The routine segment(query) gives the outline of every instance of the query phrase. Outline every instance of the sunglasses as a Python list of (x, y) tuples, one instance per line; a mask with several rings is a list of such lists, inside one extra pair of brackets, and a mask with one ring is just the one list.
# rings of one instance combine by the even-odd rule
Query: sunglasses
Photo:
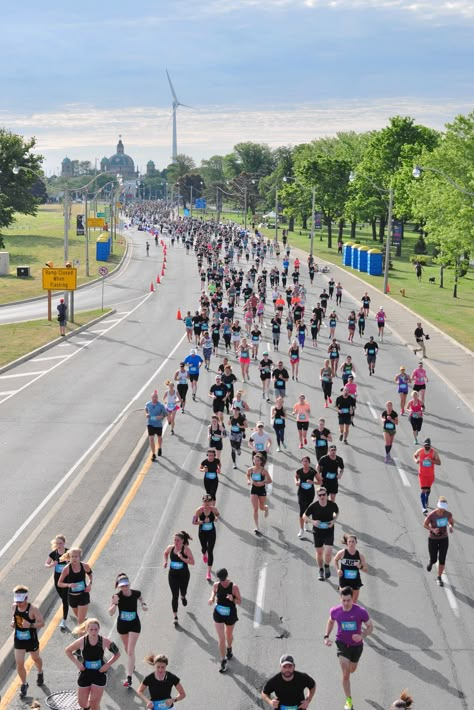
[(317, 496), (323, 498), (321, 497), (325, 497), (328, 495), (325, 493), (318, 493)]

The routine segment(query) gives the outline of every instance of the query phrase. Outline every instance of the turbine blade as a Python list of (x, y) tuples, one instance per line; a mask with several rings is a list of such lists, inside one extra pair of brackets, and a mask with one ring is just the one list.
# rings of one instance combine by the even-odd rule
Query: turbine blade
[(178, 98), (177, 97), (172, 83), (167, 69), (165, 69), (168, 80), (170, 88), (174, 101), (179, 104)]
[(192, 109), (193, 110), (199, 110), (198, 108), (183, 104), (179, 102), (178, 101), (178, 106), (180, 106)]

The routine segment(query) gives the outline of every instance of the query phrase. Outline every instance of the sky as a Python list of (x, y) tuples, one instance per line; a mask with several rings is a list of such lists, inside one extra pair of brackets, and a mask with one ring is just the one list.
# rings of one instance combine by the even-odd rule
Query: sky
[(410, 115), (418, 122), (440, 129), (458, 114), (474, 110), (474, 0), (165, 0), (141, 0), (137, 3), (115, 0), (39, 3), (35, 0), (24, 0), (2, 7), (0, 54), (1, 76), (0, 126), (29, 137), (35, 135), (47, 175), (57, 171), (63, 158), (94, 161), (113, 154), (120, 133), (127, 152), (143, 172), (150, 158), (162, 170), (171, 160), (171, 96), (164, 69), (170, 73), (179, 100), (196, 108), (178, 109), (178, 151), (192, 156), (198, 165), (203, 158), (228, 153), (240, 141), (266, 142), (271, 146), (294, 145), (343, 130), (365, 131), (384, 127), (391, 115)]

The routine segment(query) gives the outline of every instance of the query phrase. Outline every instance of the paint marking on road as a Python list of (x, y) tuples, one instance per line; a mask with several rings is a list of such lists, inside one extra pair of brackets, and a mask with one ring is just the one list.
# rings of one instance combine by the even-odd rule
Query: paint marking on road
[(102, 329), (98, 330), (91, 330), (90, 333), (97, 334), (102, 334), (106, 332), (107, 332), (108, 329)]
[(31, 361), (35, 363), (40, 362), (44, 362), (54, 360), (58, 360), (67, 357), (67, 356), (68, 355), (65, 354), (61, 355), (49, 356), (47, 357), (35, 358)]
[(6, 396), (11, 394), (17, 391), (15, 390), (11, 390), (9, 391), (4, 391), (0, 392), (0, 396)]
[(376, 420), (378, 419), (378, 415), (372, 404), (369, 402), (367, 402), (367, 405), (372, 415)]
[(397, 460), (393, 459), (403, 484), (406, 487), (411, 487), (411, 485), (406, 473), (399, 463), (398, 464)]
[(455, 616), (459, 619), (460, 613), (456, 598), (452, 590), (452, 586), (448, 577), (446, 573), (443, 573), (444, 580), (445, 584), (444, 589), (450, 606)]
[(263, 606), (265, 595), (267, 568), (266, 563), (263, 568), (260, 570), (258, 578), (257, 590), (255, 604), (255, 608), (253, 622), (253, 629), (259, 628), (262, 622), (263, 610)]
[(48, 371), (46, 370), (42, 370), (38, 371), (34, 371), (23, 373), (18, 373), (6, 375), (0, 375), (0, 379), (12, 379), (16, 377), (24, 377), (40, 375)]
[(4, 554), (10, 548), (27, 527), (38, 515), (41, 511), (64, 485), (99, 443), (125, 415), (130, 408), (150, 385), (160, 372), (168, 363), (185, 339), (186, 334), (183, 335), (165, 359), (140, 389), (119, 413), (114, 419), (101, 433), (75, 463), (58, 482), (38, 506), (32, 512), (0, 550), (0, 559)]
[[(273, 463), (269, 463), (267, 467), (268, 472), (273, 482), (274, 480), (273, 475), (274, 471), (274, 467)], [(271, 483), (266, 486), (267, 493), (268, 495), (272, 495), (273, 489), (273, 483)]]
[[(21, 387), (13, 394), (6, 397), (0, 404), (6, 401), (14, 395), (19, 393), (36, 382), (37, 380), (53, 371), (58, 367), (69, 361), (69, 359), (79, 354), (89, 343), (93, 343), (103, 335), (98, 333), (93, 339), (82, 343), (75, 342), (76, 347), (74, 351), (70, 353), (59, 362), (54, 365), (47, 370), (42, 371), (32, 380)], [(131, 312), (132, 313), (136, 310), (152, 296), (152, 293), (148, 293), (135, 307)], [(72, 347), (72, 343), (61, 343), (56, 347)], [(117, 323), (114, 323), (109, 330), (117, 326)], [(123, 319), (119, 319), (118, 323), (122, 322)], [(16, 375), (10, 375), (11, 378)], [(1, 377), (8, 377), (6, 376), (0, 376)], [(31, 375), (32, 373), (26, 373)]]
[(118, 314), (116, 315), (124, 316), (122, 315), (127, 315), (131, 312), (129, 311), (121, 311), (116, 313)]

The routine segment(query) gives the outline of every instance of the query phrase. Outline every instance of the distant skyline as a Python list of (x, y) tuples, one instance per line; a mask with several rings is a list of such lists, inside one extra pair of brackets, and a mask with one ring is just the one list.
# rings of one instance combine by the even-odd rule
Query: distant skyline
[(2, 40), (0, 51), (2, 70), (2, 102), (0, 126), (38, 139), (37, 150), (44, 155), (46, 174), (57, 171), (63, 157), (92, 161), (113, 154), (120, 133), (126, 149), (143, 172), (150, 158), (160, 170), (171, 161), (171, 98), (165, 72), (167, 66), (180, 101), (198, 107), (199, 111), (178, 110), (178, 151), (189, 154), (199, 163), (202, 158), (229, 152), (236, 142), (251, 140), (275, 146), (301, 143), (342, 130), (368, 130), (382, 127), (393, 114), (413, 115), (417, 122), (440, 128), (459, 114), (474, 109), (474, 42), (474, 4), (473, 0), (229, 0), (173, 0), (144, 0), (137, 6), (104, 0), (99, 6), (89, 0), (71, 8), (54, 1), (45, 6), (26, 0), (21, 5), (2, 8)]

